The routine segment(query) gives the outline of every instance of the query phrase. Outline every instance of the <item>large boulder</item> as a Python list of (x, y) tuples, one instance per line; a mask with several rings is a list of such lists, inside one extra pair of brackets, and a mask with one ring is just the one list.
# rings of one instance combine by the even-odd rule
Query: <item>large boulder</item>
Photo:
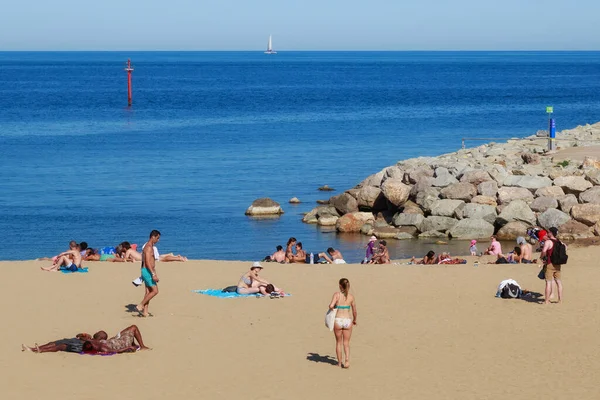
[(585, 203), (600, 204), (600, 186), (598, 187), (593, 187), (589, 189), (584, 192), (580, 193), (579, 198), (579, 200)]
[(387, 178), (397, 178), (402, 179), (405, 175), (405, 171), (401, 168), (397, 166), (392, 166), (384, 169), (385, 175), (384, 180)]
[(559, 232), (558, 235), (558, 239), (563, 240), (573, 240), (589, 238), (595, 236), (591, 228), (585, 224), (573, 220), (569, 220), (564, 224), (558, 227)]
[(317, 223), (320, 226), (335, 226), (339, 217), (338, 217), (334, 215), (328, 215), (318, 218)]
[(424, 213), (422, 209), (415, 203), (410, 200), (409, 200), (403, 205), (402, 210), (402, 212), (406, 214), (419, 214), (423, 215)]
[(430, 177), (422, 177), (412, 186), (410, 195), (414, 198), (415, 197), (416, 197), (418, 193), (425, 191), (427, 189), (432, 187), (434, 178)]
[(524, 188), (531, 190), (533, 190), (552, 185), (552, 181), (548, 177), (523, 175), (525, 176), (517, 176), (513, 175), (506, 178), (504, 182), (504, 186), (510, 186)]
[(423, 178), (431, 178), (434, 176), (434, 172), (431, 167), (427, 166), (420, 166), (412, 169), (408, 171), (405, 175), (409, 176), (408, 177), (408, 182), (414, 184)]
[(600, 169), (594, 168), (590, 168), (592, 169), (587, 169), (585, 172), (585, 176), (587, 180), (588, 180), (594, 185), (600, 185)]
[(464, 219), (455, 224), (448, 232), (448, 235), (452, 238), (462, 238), (466, 239), (481, 238), (487, 238), (494, 234), (494, 226), (490, 223), (482, 219), (472, 218)]
[(444, 233), (439, 231), (434, 230), (430, 230), (421, 233), (417, 236), (420, 238), (446, 238), (447, 236), (448, 235)]
[(508, 171), (502, 165), (498, 164), (494, 164), (492, 168), (487, 170), (489, 171), (488, 172), (492, 178), (493, 179), (497, 182), (500, 187), (504, 184), (504, 181), (509, 175)]
[(372, 186), (364, 186), (358, 191), (357, 196), (357, 204), (360, 209), (377, 210), (382, 208), (381, 203), (385, 204), (385, 199), (380, 188)]
[(525, 164), (535, 165), (540, 164), (541, 158), (539, 154), (533, 153), (525, 153), (520, 155), (522, 159)]
[(496, 222), (501, 226), (507, 223), (515, 221), (520, 221), (525, 223), (531, 226), (535, 225), (536, 219), (535, 214), (523, 200), (514, 200), (503, 208), (499, 216), (497, 217)]
[(460, 182), (472, 184), (476, 186), (483, 182), (492, 181), (492, 178), (487, 171), (476, 169), (478, 170), (471, 170), (463, 173), (460, 179)]
[(276, 215), (280, 215), (284, 213), (279, 203), (276, 202), (269, 198), (259, 198), (252, 203), (248, 208), (245, 213), (245, 215), (254, 216)]
[(504, 204), (509, 203), (515, 200), (522, 200), (528, 203), (533, 201), (534, 197), (530, 190), (525, 188), (517, 187), (501, 187), (498, 191), (498, 199), (500, 204)]
[(566, 213), (570, 213), (572, 207), (578, 204), (579, 204), (576, 196), (572, 194), (568, 194), (557, 198), (559, 205), (560, 210), (561, 210)]
[(525, 237), (527, 230), (530, 226), (520, 221), (513, 221), (506, 224), (499, 229), (496, 235), (499, 240), (513, 240), (520, 236)]
[(316, 224), (318, 221), (317, 213), (319, 207), (316, 207), (304, 215), (302, 222), (312, 224)]
[(477, 186), (477, 191), (479, 195), (496, 198), (498, 191), (498, 187), (499, 189), (497, 182), (493, 180), (482, 182)]
[(586, 190), (592, 187), (592, 183), (586, 180), (584, 176), (562, 176), (554, 179), (554, 185), (560, 187), (567, 193), (577, 194)]
[(442, 189), (440, 193), (441, 197), (447, 199), (453, 199), (457, 200), (470, 201), (473, 197), (477, 195), (477, 191), (474, 185), (470, 183), (464, 182), (452, 184)]
[(340, 214), (344, 214), (358, 211), (358, 202), (353, 196), (348, 193), (342, 193), (341, 195), (330, 197), (329, 203), (337, 209)]
[(558, 198), (564, 196), (565, 194), (561, 187), (557, 186), (548, 186), (546, 187), (540, 188), (536, 190), (535, 195), (537, 197), (543, 197), (541, 196), (547, 197)]
[(461, 210), (457, 211), (456, 216), (457, 218), (461, 219), (465, 218), (482, 219), (489, 223), (493, 224), (495, 221), (497, 216), (496, 207), (492, 205), (470, 203), (464, 206)]
[(549, 209), (554, 209), (558, 208), (558, 202), (556, 198), (550, 197), (542, 196), (534, 199), (534, 200), (530, 205), (531, 210), (535, 212), (543, 212)]
[(418, 193), (415, 198), (416, 203), (420, 206), (425, 210), (430, 210), (432, 205), (435, 201), (439, 200), (439, 190), (435, 188), (431, 187)]
[(400, 232), (397, 228), (387, 226), (385, 227), (374, 228), (373, 234), (378, 238), (381, 239), (389, 239), (396, 238), (396, 237)]
[(440, 200), (436, 200), (431, 206), (431, 214), (434, 216), (438, 216), (453, 217), (456, 213), (458, 209), (464, 207), (465, 202), (461, 200), (442, 199)]
[(337, 231), (342, 232), (360, 232), (363, 225), (369, 221), (374, 221), (373, 214), (368, 212), (352, 212), (344, 215), (338, 219), (336, 223), (336, 227)]
[(395, 178), (387, 178), (383, 183), (381, 187), (383, 194), (387, 199), (391, 203), (395, 206), (398, 207), (402, 206), (408, 199), (411, 190), (410, 186), (404, 184), (401, 179)]
[(385, 170), (383, 170), (366, 178), (357, 186), (362, 187), (366, 187), (371, 186), (376, 187), (380, 187), (382, 181), (385, 175)]
[(482, 195), (477, 195), (479, 196), (476, 196), (471, 199), (471, 203), (482, 204), (490, 205), (494, 206), (498, 205), (495, 197), (491, 197)]
[(437, 231), (444, 232), (452, 228), (458, 221), (452, 218), (440, 216), (429, 216), (422, 222), (421, 229), (423, 232), (432, 231)]
[(455, 177), (451, 175), (447, 168), (441, 167), (435, 168), (435, 177), (432, 183), (433, 186), (438, 187), (445, 187), (454, 183), (456, 183), (459, 181)]
[(396, 226), (412, 226), (416, 227), (421, 232), (421, 227), (424, 220), (424, 216), (420, 214), (413, 214), (399, 213), (394, 216), (393, 224)]
[(600, 205), (587, 203), (588, 204), (577, 204), (571, 208), (571, 214), (573, 219), (586, 225), (591, 226), (595, 224), (600, 221)]
[(538, 225), (548, 230), (551, 227), (558, 227), (564, 224), (571, 219), (569, 215), (563, 212), (556, 209), (549, 209), (538, 215)]

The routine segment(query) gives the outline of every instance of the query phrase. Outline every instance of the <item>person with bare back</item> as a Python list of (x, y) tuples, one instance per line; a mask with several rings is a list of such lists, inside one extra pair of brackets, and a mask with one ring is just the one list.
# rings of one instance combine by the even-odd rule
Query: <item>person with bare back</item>
[[(343, 278), (339, 280), (339, 292), (334, 293), (332, 300), (329, 306), (329, 310), (337, 309), (333, 329), (336, 340), (336, 355), (338, 362), (338, 366), (345, 368), (350, 368), (350, 342), (353, 326), (357, 324), (357, 311), (354, 296), (349, 294), (350, 284), (349, 279)], [(345, 355), (345, 360), (342, 365), (342, 348)]]
[(55, 261), (52, 266), (48, 267), (42, 267), (41, 269), (45, 271), (49, 271), (54, 272), (58, 271), (62, 269), (67, 270), (74, 272), (82, 266), (82, 256), (79, 247), (78, 243), (74, 241), (70, 241), (69, 246), (69, 250), (62, 253), (57, 256)]
[(145, 285), (145, 295), (142, 301), (136, 308), (142, 317), (147, 317), (150, 315), (148, 309), (150, 300), (158, 294), (158, 285), (159, 279), (156, 270), (156, 260), (154, 256), (154, 247), (160, 239), (160, 232), (154, 229), (150, 234), (149, 240), (143, 250), (141, 265), (141, 277)]

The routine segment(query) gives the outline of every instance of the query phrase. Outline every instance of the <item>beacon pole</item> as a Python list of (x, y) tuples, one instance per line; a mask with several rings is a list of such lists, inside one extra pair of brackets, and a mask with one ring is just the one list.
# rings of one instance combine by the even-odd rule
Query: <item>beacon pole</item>
[(552, 117), (553, 111), (553, 107), (549, 106), (550, 107), (546, 107), (546, 113), (547, 111), (549, 117), (548, 126), (548, 150), (551, 151), (556, 149), (556, 145), (555, 141), (556, 131), (555, 119), (553, 118)]
[(128, 78), (128, 106), (130, 107), (132, 104), (132, 71), (135, 70), (131, 67), (131, 63), (130, 59), (128, 59), (125, 70), (127, 72)]

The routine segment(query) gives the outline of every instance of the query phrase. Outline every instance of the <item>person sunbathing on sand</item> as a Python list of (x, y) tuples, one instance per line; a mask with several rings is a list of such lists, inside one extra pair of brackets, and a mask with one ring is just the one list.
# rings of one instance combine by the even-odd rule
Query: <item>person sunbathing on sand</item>
[(71, 241), (69, 244), (69, 250), (66, 251), (58, 255), (52, 266), (48, 267), (41, 267), (42, 270), (47, 271), (55, 272), (61, 269), (67, 269), (65, 270), (75, 271), (79, 268), (81, 268), (82, 258), (77, 242)]
[(286, 254), (281, 245), (278, 245), (276, 248), (277, 251), (273, 253), (270, 257), (270, 262), (275, 262), (284, 263), (286, 259)]
[(416, 257), (412, 257), (411, 262), (415, 264), (424, 264), (429, 265), (434, 264), (436, 263), (436, 259), (434, 251), (430, 250), (424, 257), (422, 260), (416, 261)]
[(306, 263), (306, 253), (303, 249), (302, 243), (301, 242), (297, 242), (295, 246), (296, 251), (295, 255), (288, 256), (288, 259), (289, 263)]
[(84, 342), (83, 347), (83, 352), (92, 353), (102, 353), (117, 354), (127, 352), (134, 352), (138, 350), (149, 350), (150, 348), (146, 347), (142, 338), (141, 333), (136, 325), (132, 325), (118, 333), (117, 335), (109, 339), (98, 340), (94, 339), (89, 339)]
[(91, 336), (86, 333), (77, 334), (74, 338), (67, 338), (51, 342), (40, 346), (36, 342), (34, 346), (26, 346), (22, 343), (22, 351), (28, 351), (36, 353), (58, 352), (61, 351), (65, 352), (82, 353), (83, 351), (83, 345), (85, 341), (93, 339), (96, 340), (108, 339), (107, 335), (104, 331), (100, 331)]
[(331, 247), (327, 249), (327, 253), (319, 253), (318, 256), (320, 258), (324, 258), (328, 263), (337, 264), (346, 264), (345, 260), (343, 258), (342, 254), (339, 250), (335, 250), (335, 249)]
[[(259, 262), (254, 262), (251, 267), (250, 270), (241, 277), (237, 285), (237, 294), (259, 294), (266, 295), (270, 293), (267, 290), (267, 286), (271, 284), (265, 279), (258, 276), (263, 267)], [(282, 290), (273, 286), (274, 291), (279, 292)]]

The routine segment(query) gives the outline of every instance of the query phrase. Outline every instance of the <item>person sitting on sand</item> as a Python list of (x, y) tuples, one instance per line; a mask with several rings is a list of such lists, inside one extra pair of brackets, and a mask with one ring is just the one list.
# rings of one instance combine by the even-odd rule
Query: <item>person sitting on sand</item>
[(306, 263), (306, 253), (303, 249), (303, 246), (301, 242), (296, 242), (295, 247), (296, 252), (290, 256), (285, 256), (288, 257), (288, 262), (291, 263)]
[(413, 256), (411, 260), (411, 263), (416, 264), (421, 264), (428, 265), (435, 264), (436, 262), (435, 252), (431, 250), (424, 256), (423, 260), (416, 261), (416, 258)]
[[(350, 286), (349, 279), (343, 278), (339, 282), (339, 292), (334, 293), (329, 306), (329, 310), (337, 309), (333, 329), (336, 341), (336, 355), (339, 367), (350, 368), (350, 342), (353, 326), (357, 324), (357, 311), (354, 296), (349, 294)], [(345, 354), (345, 360), (342, 365), (342, 348)]]
[(83, 343), (83, 352), (96, 353), (102, 353), (117, 354), (127, 352), (134, 352), (138, 350), (149, 350), (150, 348), (146, 347), (142, 338), (141, 333), (136, 325), (132, 325), (120, 332), (115, 336), (109, 339), (97, 340), (89, 339)]
[(270, 256), (270, 260), (271, 262), (275, 262), (284, 263), (286, 259), (286, 254), (281, 245), (276, 246), (276, 252), (275, 252)]
[(502, 254), (501, 244), (497, 241), (497, 237), (493, 234), (491, 237), (491, 242), (490, 246), (486, 250), (484, 254), (491, 255), (495, 255)]
[(294, 254), (293, 249), (297, 242), (296, 238), (292, 237), (290, 237), (286, 245), (285, 258), (286, 256), (286, 262), (293, 262), (291, 261), (293, 258)]
[(533, 261), (533, 248), (531, 244), (526, 241), (524, 237), (518, 237), (517, 239), (517, 243), (520, 247), (521, 253), (520, 263), (531, 264)]
[(320, 253), (318, 254), (318, 258), (324, 258), (328, 263), (337, 264), (346, 264), (346, 263), (340, 251), (331, 247), (327, 249), (327, 253)]
[(100, 261), (100, 255), (95, 249), (91, 248), (88, 247), (85, 251), (82, 252), (82, 259), (85, 261)]
[(41, 269), (45, 271), (50, 271), (55, 272), (61, 270), (68, 270), (73, 272), (80, 268), (81, 268), (82, 258), (77, 242), (71, 241), (69, 244), (69, 250), (66, 251), (58, 255), (55, 261), (52, 266), (48, 267), (42, 267)]
[(381, 240), (378, 245), (377, 247), (377, 251), (374, 255), (372, 259), (369, 263), (374, 264), (390, 264), (391, 262), (389, 255), (389, 251), (387, 248), (387, 243), (385, 240)]
[[(270, 283), (266, 279), (259, 277), (259, 274), (263, 269), (262, 265), (258, 262), (254, 262), (251, 267), (250, 270), (241, 277), (237, 285), (237, 294), (255, 294), (259, 293), (263, 295), (270, 294), (265, 290)], [(273, 288), (278, 292), (281, 290), (278, 288)]]
[(104, 331), (100, 331), (91, 336), (86, 333), (77, 334), (74, 338), (67, 338), (50, 342), (40, 346), (36, 342), (34, 346), (26, 346), (22, 344), (22, 351), (28, 351), (36, 353), (58, 352), (61, 351), (65, 352), (82, 353), (83, 351), (83, 346), (84, 342), (91, 339), (100, 340), (107, 339), (107, 335)]
[(514, 247), (513, 251), (509, 253), (506, 257), (508, 263), (521, 263), (522, 255), (521, 248), (519, 247)]

